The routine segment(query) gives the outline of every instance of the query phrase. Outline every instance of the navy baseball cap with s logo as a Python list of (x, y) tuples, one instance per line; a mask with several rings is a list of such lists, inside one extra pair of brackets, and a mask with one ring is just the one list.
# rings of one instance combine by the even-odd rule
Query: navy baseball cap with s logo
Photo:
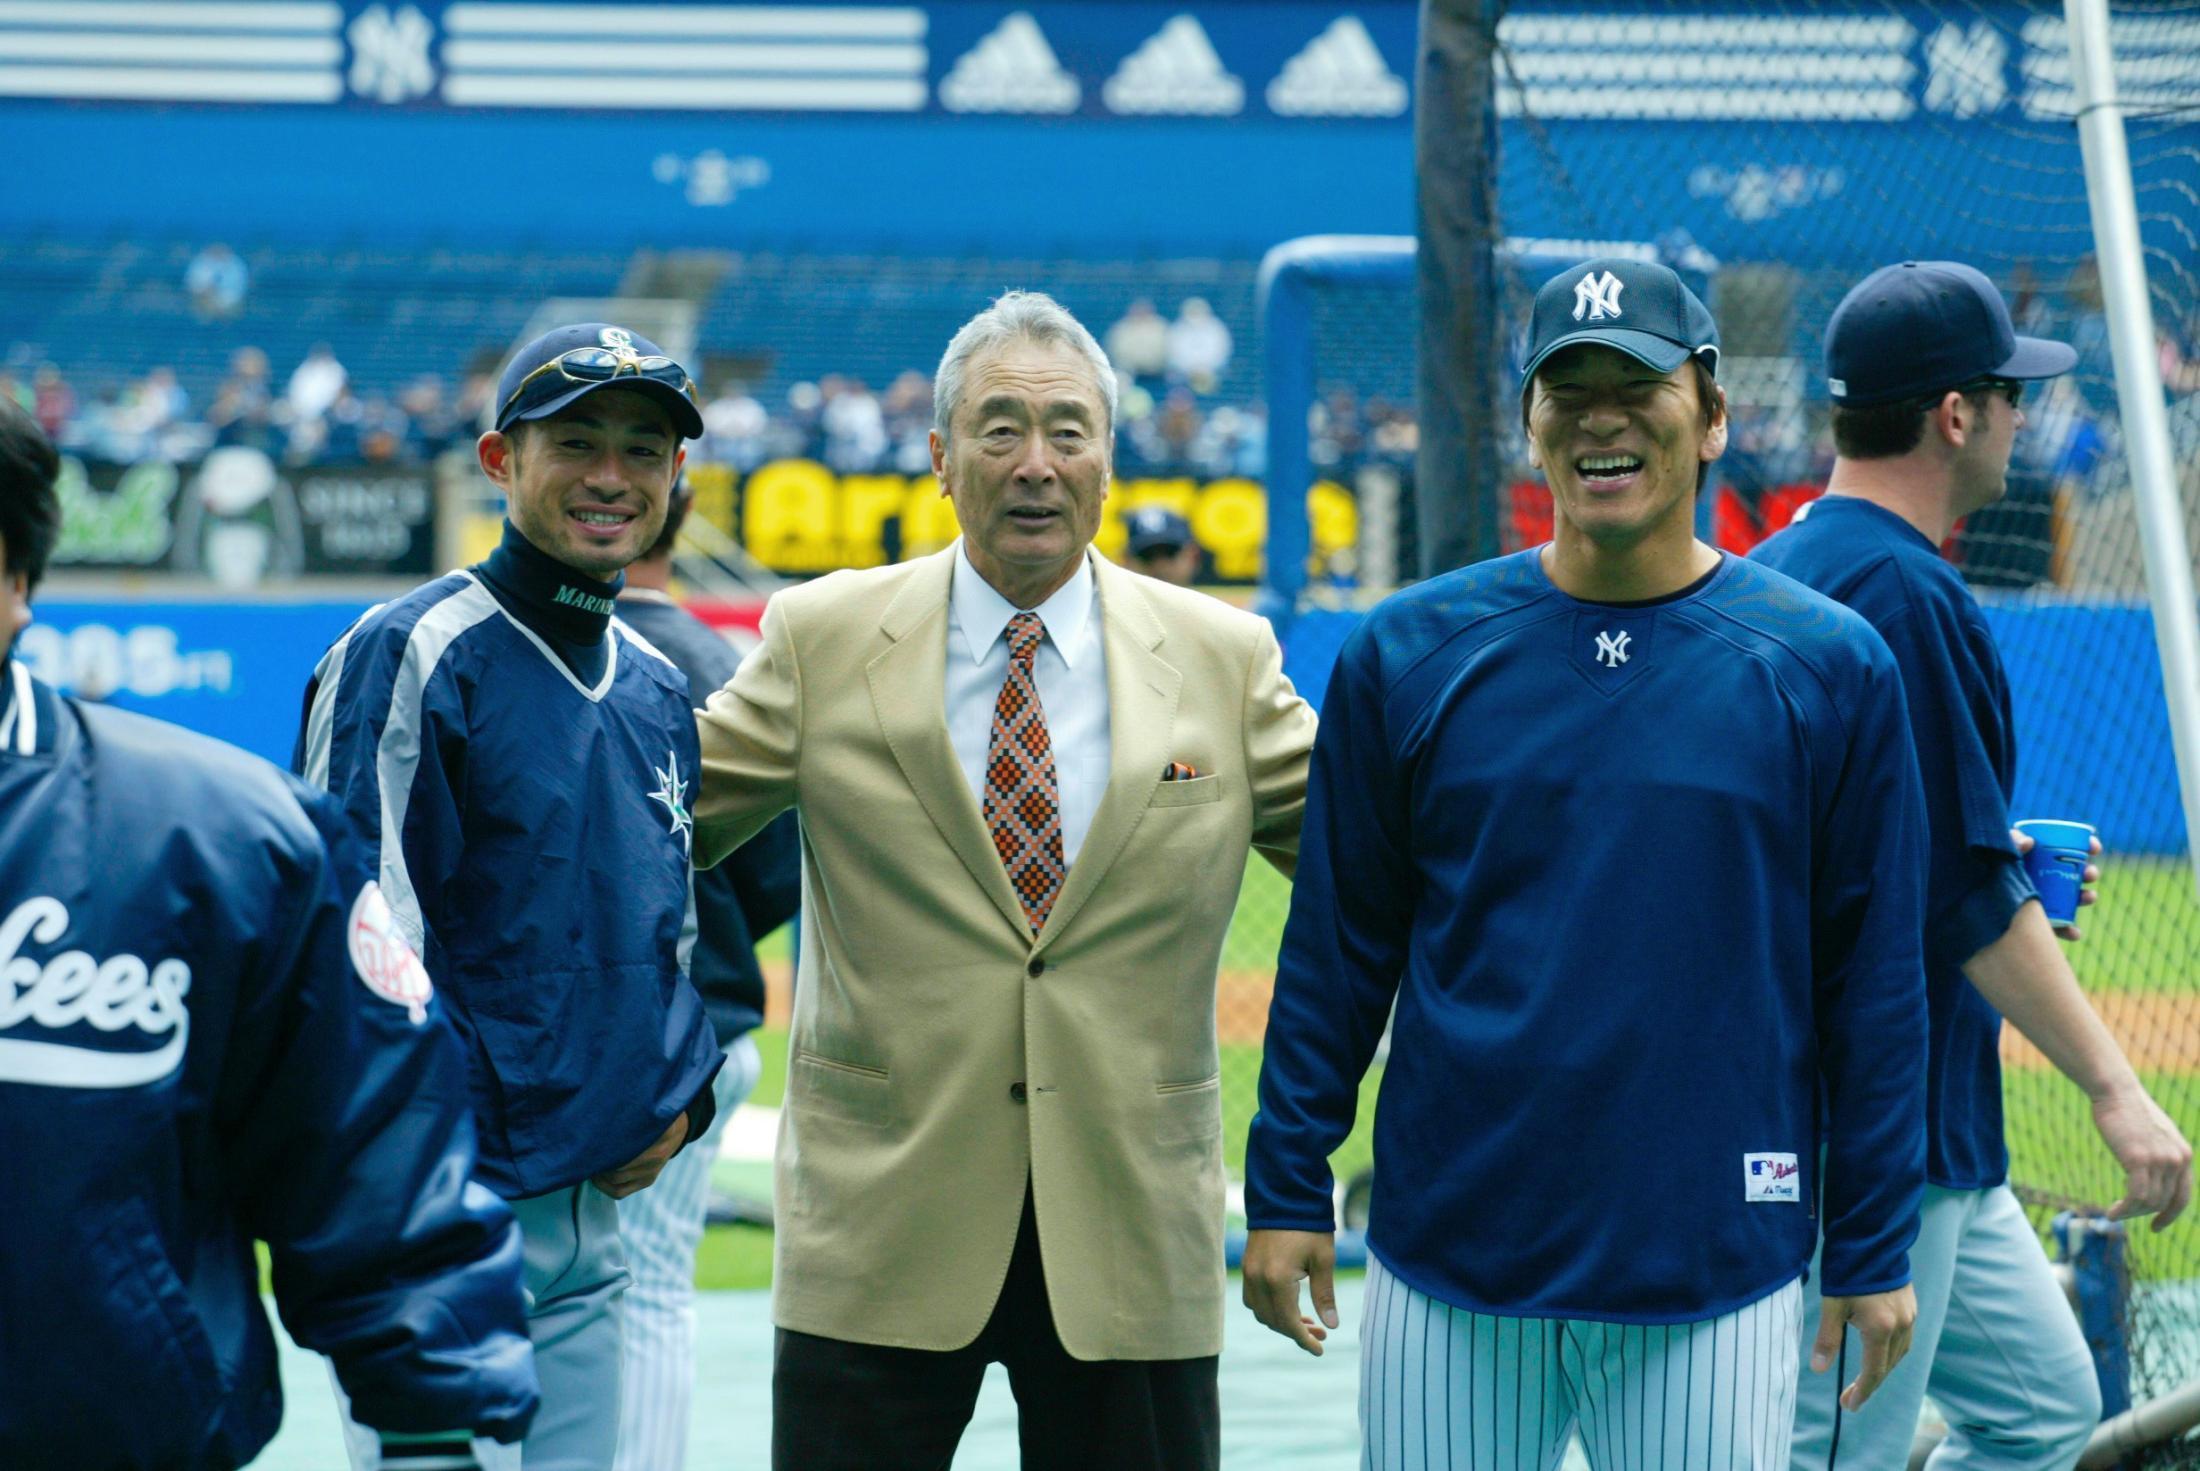
[(502, 371), (497, 391), (496, 429), (506, 431), (513, 423), (550, 417), (592, 392), (614, 387), (646, 393), (665, 405), (679, 434), (688, 440), (702, 437), (704, 430), (693, 381), (681, 365), (652, 342), (621, 326), (593, 321), (560, 327), (536, 337), (518, 350)]
[(1671, 269), (1653, 262), (1600, 257), (1580, 264), (1547, 280), (1536, 293), (1522, 375), (1524, 385), (1552, 354), (1579, 343), (1594, 343), (1614, 348), (1665, 374), (1696, 356), (1716, 375), (1720, 348), (1718, 332), (1708, 309)]

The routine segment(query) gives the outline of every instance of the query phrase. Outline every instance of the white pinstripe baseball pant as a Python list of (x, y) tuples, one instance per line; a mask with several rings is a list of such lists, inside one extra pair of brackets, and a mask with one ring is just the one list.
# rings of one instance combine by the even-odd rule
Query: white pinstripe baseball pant
[(727, 1048), (727, 1059), (713, 1083), (718, 1113), (702, 1140), (681, 1150), (651, 1187), (617, 1202), (632, 1284), (626, 1293), (622, 1407), (614, 1471), (682, 1471), (686, 1457), (695, 1376), (696, 1316), (694, 1278), (697, 1249), (704, 1228), (711, 1169), (726, 1122), (757, 1084), (761, 1063), (754, 1035), (744, 1035)]
[(1787, 1471), (1796, 1379), (1801, 1290), (1799, 1281), (1721, 1317), (1693, 1323), (1649, 1325), (1487, 1315), (1452, 1307), (1404, 1284), (1370, 1255), (1361, 1344), (1362, 1471), (1555, 1471), (1577, 1426), (1591, 1465), (1602, 1471)]

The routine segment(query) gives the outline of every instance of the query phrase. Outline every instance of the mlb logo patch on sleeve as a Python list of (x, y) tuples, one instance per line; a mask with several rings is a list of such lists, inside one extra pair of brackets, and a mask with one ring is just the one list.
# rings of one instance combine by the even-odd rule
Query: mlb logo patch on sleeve
[(1798, 1202), (1800, 1198), (1800, 1181), (1797, 1157), (1794, 1153), (1753, 1153), (1744, 1155), (1745, 1171), (1745, 1200), (1750, 1203), (1771, 1202)]

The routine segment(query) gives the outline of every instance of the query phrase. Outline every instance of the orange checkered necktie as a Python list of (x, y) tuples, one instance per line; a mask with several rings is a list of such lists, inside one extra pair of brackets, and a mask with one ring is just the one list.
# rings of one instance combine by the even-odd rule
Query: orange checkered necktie
[(1025, 610), (1014, 615), (1004, 632), (1010, 649), (1009, 667), (996, 703), (987, 753), (983, 816), (1034, 935), (1042, 928), (1065, 875), (1060, 803), (1051, 741), (1033, 675), (1033, 660), (1046, 632), (1038, 614)]

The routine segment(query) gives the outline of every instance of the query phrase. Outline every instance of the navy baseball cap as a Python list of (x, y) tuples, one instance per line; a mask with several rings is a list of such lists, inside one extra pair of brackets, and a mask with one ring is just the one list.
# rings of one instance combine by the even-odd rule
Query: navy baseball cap
[(1829, 319), (1826, 336), (1827, 387), (1833, 402), (1846, 407), (1863, 407), (1916, 398), (1988, 378), (2030, 380), (2057, 377), (2076, 366), (2077, 352), (2066, 344), (2017, 335), (2001, 293), (1985, 275), (1971, 266), (1951, 261), (1908, 261), (1878, 269), (1846, 294)]
[(1143, 556), (1158, 550), (1183, 547), (1192, 543), (1193, 537), (1189, 522), (1176, 511), (1162, 505), (1146, 505), (1132, 512), (1128, 518), (1129, 548), (1133, 556)]
[(1658, 371), (1669, 373), (1694, 356), (1701, 356), (1715, 375), (1719, 361), (1719, 336), (1709, 311), (1670, 268), (1652, 262), (1598, 257), (1552, 277), (1536, 292), (1522, 378), (1525, 385), (1549, 356), (1576, 343), (1595, 343), (1615, 348)]
[(623, 327), (597, 322), (558, 327), (528, 342), (512, 357), (499, 378), (495, 428), (501, 432), (517, 421), (530, 421), (552, 416), (591, 392), (611, 387), (648, 393), (664, 404), (682, 438), (697, 439), (705, 433), (691, 378), (684, 368), (653, 343)]

